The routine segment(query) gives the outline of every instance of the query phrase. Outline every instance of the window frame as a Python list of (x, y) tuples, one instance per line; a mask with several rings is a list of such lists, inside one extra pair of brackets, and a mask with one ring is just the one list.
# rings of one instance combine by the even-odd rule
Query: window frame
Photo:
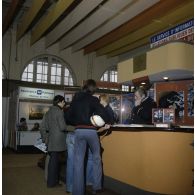
[[(42, 56), (37, 56), (27, 63), (21, 74), (20, 78), (22, 81), (38, 83), (43, 83), (55, 85), (61, 85), (70, 86), (74, 86), (76, 82), (75, 76), (69, 64), (60, 58), (52, 55), (40, 55)], [(43, 59), (45, 58), (48, 64), (47, 67), (47, 81), (45, 82), (37, 82), (37, 75), (39, 74), (37, 71), (37, 66), (38, 66), (37, 62), (42, 59)], [(32, 62), (33, 66), (33, 77), (32, 81), (28, 81), (28, 77), (26, 78), (27, 79), (23, 78), (23, 75), (25, 70)], [(58, 76), (57, 74), (55, 75), (51, 75), (51, 71), (53, 63), (56, 59), (56, 64), (62, 65), (61, 66), (61, 75)], [(65, 71), (67, 69), (69, 73), (68, 77), (68, 83), (65, 84)], [(51, 76), (55, 76), (55, 83), (51, 83)], [(56, 83), (56, 78), (59, 77), (60, 77), (60, 83)], [(46, 75), (45, 72), (44, 75)], [(43, 75), (42, 73), (41, 75)], [(23, 80), (24, 79), (26, 80)]]
[[(100, 81), (110, 82), (114, 82), (117, 83), (118, 81), (118, 73), (117, 66), (112, 66), (110, 67), (104, 71), (100, 78)], [(107, 81), (105, 80), (103, 80), (105, 76), (105, 75), (107, 71), (107, 73), (108, 77), (107, 75), (108, 79)], [(111, 77), (112, 76), (114, 76), (114, 81), (110, 81), (112, 80)], [(110, 74), (114, 71), (116, 74)]]

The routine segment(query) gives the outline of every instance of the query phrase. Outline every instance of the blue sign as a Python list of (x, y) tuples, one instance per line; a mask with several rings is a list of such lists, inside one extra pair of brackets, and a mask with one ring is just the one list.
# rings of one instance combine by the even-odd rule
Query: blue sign
[(37, 94), (40, 95), (42, 94), (42, 90), (37, 90)]
[[(181, 35), (179, 33), (183, 32), (182, 35), (183, 36), (188, 36), (188, 35), (193, 33), (194, 20), (192, 19), (188, 20), (190, 21), (185, 22), (174, 27), (168, 30), (158, 34), (150, 38), (150, 42), (153, 47), (155, 44), (154, 43), (160, 42), (158, 43), (162, 44), (161, 43), (167, 42), (171, 40), (177, 40), (181, 38)], [(180, 35), (178, 36), (173, 36), (177, 34), (178, 34)], [(190, 31), (186, 31), (189, 29), (191, 29)], [(172, 37), (172, 39), (168, 38), (171, 37)], [(158, 44), (156, 44), (157, 45), (160, 45)], [(163, 40), (165, 41), (162, 41)]]

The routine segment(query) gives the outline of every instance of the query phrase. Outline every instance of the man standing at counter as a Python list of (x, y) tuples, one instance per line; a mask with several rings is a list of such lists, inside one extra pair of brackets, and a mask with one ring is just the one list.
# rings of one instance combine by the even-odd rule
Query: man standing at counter
[(131, 124), (151, 124), (152, 122), (152, 109), (157, 107), (157, 105), (151, 97), (147, 96), (147, 93), (145, 89), (143, 88), (137, 88), (134, 94), (135, 104), (134, 108), (132, 110), (131, 117), (128, 122)]

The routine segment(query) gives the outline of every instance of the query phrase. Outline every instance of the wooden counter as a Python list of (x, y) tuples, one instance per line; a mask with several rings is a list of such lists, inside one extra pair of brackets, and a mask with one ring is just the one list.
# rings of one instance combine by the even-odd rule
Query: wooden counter
[(194, 137), (193, 128), (172, 128), (174, 129), (156, 128), (151, 126), (141, 127), (126, 127), (117, 127), (111, 128), (112, 132), (110, 135), (101, 138), (101, 144), (104, 149), (103, 156), (103, 165), (105, 178), (104, 182), (106, 187), (111, 189), (123, 195), (135, 194), (186, 194), (193, 194), (193, 170), (194, 160), (193, 139)]

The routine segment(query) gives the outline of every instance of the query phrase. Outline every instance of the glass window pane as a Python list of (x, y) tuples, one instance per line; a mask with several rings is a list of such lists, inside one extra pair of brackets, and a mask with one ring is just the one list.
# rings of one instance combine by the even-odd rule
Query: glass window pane
[(68, 77), (64, 77), (64, 84), (67, 85), (70, 83), (67, 81), (69, 81)]
[(55, 76), (51, 76), (51, 82), (55, 82)]
[(57, 69), (58, 68), (61, 68), (62, 65), (58, 63), (59, 64), (56, 64)]
[(57, 75), (61, 76), (61, 67), (59, 68), (57, 68)]
[(114, 76), (112, 75), (110, 75), (110, 82), (114, 82)]
[(108, 81), (108, 72), (106, 72), (106, 74), (104, 76), (104, 81)]
[(43, 75), (43, 79), (47, 82), (47, 75)]
[(27, 78), (27, 72), (24, 72), (22, 76), (22, 78)]
[(29, 73), (28, 76), (28, 78), (32, 79), (33, 78), (33, 74), (31, 73)]
[(41, 65), (37, 65), (37, 73), (42, 73), (42, 66)]
[(66, 67), (65, 70), (65, 74), (63, 75), (68, 76), (69, 76), (69, 71)]
[(34, 80), (32, 78), (28, 78), (28, 81), (31, 82)]
[(24, 72), (28, 72), (28, 67), (26, 67), (24, 71)]
[(29, 64), (28, 66), (28, 70), (29, 72), (33, 72), (33, 64)]
[(117, 82), (117, 75), (115, 75), (114, 82)]
[(46, 70), (48, 70), (48, 66), (44, 66), (43, 71), (44, 74), (47, 74), (48, 71)]
[(37, 79), (41, 80), (39, 79), (41, 79), (41, 74), (37, 74)]
[(55, 67), (51, 67), (51, 75), (55, 75), (56, 73), (56, 68)]
[(42, 66), (42, 62), (41, 61), (37, 61), (37, 66)]
[(56, 77), (56, 84), (60, 84), (61, 82), (61, 77)]

